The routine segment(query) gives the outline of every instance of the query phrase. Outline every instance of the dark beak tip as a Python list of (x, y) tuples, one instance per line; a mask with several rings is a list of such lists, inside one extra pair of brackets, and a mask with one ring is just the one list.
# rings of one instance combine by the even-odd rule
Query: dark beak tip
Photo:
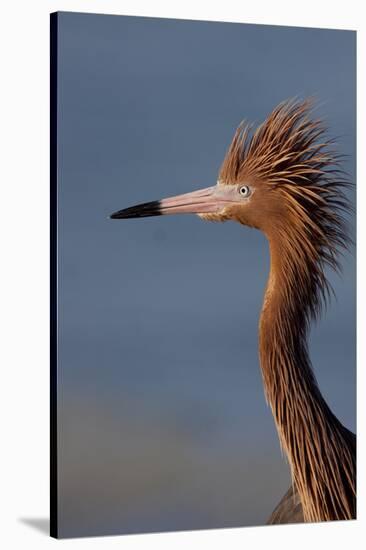
[(142, 204), (134, 206), (115, 212), (110, 215), (110, 219), (118, 219), (139, 218), (144, 217), (157, 216), (161, 214), (160, 207), (160, 201), (153, 201), (151, 202)]
[(111, 219), (121, 219), (130, 217), (129, 213), (129, 209), (125, 209), (113, 213), (108, 217)]

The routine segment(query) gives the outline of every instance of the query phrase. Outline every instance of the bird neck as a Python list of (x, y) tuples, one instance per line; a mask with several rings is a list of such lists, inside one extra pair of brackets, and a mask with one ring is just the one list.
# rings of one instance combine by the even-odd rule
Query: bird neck
[(261, 367), (266, 397), (271, 407), (281, 444), (289, 460), (293, 482), (299, 493), (303, 508), (305, 521), (321, 521), (339, 519), (350, 519), (355, 517), (355, 475), (354, 436), (341, 424), (328, 407), (318, 387), (311, 365), (307, 348), (307, 333), (310, 305), (308, 295), (304, 296), (302, 289), (307, 287), (300, 279), (306, 271), (302, 265), (297, 265), (290, 250), (286, 250), (285, 245), (269, 237), (271, 267), (260, 320), (259, 347)]

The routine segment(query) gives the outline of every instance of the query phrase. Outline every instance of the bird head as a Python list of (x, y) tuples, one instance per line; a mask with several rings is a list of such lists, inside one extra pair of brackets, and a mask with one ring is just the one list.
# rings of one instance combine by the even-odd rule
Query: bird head
[(280, 104), (253, 133), (250, 125), (241, 123), (236, 132), (222, 164), (217, 183), (210, 187), (155, 201), (140, 204), (117, 211), (111, 215), (112, 219), (136, 218), (163, 215), (195, 213), (204, 220), (215, 221), (233, 221), (268, 232), (285, 225), (296, 227), (318, 238), (326, 232), (329, 238), (328, 223), (334, 229), (340, 223), (339, 211), (348, 208), (347, 199), (342, 189), (348, 182), (333, 177), (338, 171), (339, 158), (330, 148), (332, 141), (324, 139), (325, 129), (321, 121), (311, 119), (312, 100), (287, 101)]
[(274, 242), (291, 264), (299, 267), (294, 273), (304, 273), (304, 284), (312, 294), (322, 293), (326, 283), (323, 271), (326, 264), (338, 269), (338, 250), (347, 246), (348, 238), (343, 216), (350, 206), (344, 189), (350, 183), (342, 177), (342, 172), (339, 168), (340, 156), (333, 151), (333, 142), (325, 137), (326, 129), (321, 121), (312, 117), (313, 100), (298, 101), (292, 100), (281, 103), (254, 132), (249, 124), (242, 123), (236, 131), (220, 170), (217, 183), (210, 187), (180, 195), (123, 209), (111, 215), (113, 219), (135, 218), (170, 214), (193, 213), (206, 220), (217, 221), (232, 220), (261, 230)]
[[(275, 198), (273, 191), (267, 185), (263, 185), (259, 179), (253, 175), (236, 171), (231, 171), (231, 167), (227, 168), (233, 153), (230, 149), (220, 172), (218, 181), (215, 185), (155, 201), (140, 204), (117, 211), (111, 215), (112, 219), (138, 218), (165, 215), (182, 214), (196, 214), (203, 220), (220, 222), (232, 220), (248, 226), (264, 230), (269, 213), (272, 219), (281, 216), (282, 207), (280, 201)], [(240, 135), (241, 129), (237, 130), (231, 149)]]

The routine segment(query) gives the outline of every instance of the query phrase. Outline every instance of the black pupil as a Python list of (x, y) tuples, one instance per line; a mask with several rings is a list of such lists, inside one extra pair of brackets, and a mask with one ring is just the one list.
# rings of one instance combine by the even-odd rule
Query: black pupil
[(241, 189), (241, 193), (244, 195), (248, 194), (247, 193), (247, 187), (242, 187)]

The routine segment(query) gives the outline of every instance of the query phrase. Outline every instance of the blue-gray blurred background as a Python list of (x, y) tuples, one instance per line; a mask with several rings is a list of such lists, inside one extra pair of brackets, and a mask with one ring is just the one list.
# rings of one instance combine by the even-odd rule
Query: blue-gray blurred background
[[(257, 354), (257, 326), (269, 263), (264, 235), (233, 223), (208, 224), (193, 216), (166, 217), (116, 221), (108, 219), (109, 213), (132, 204), (215, 184), (220, 165), (237, 124), (244, 118), (259, 123), (282, 99), (315, 95), (319, 104), (318, 113), (326, 119), (333, 135), (337, 136), (341, 152), (349, 156), (344, 164), (353, 179), (355, 172), (355, 32), (68, 13), (59, 13), (58, 199), (59, 267), (58, 305), (59, 309), (58, 391), (59, 436), (59, 535), (71, 536), (262, 525), (290, 483), (289, 469), (281, 453), (272, 417), (264, 398)], [(311, 354), (320, 386), (333, 410), (344, 424), (355, 431), (355, 258), (353, 252), (345, 256), (343, 277), (329, 274), (337, 295), (324, 319), (311, 332)]]

